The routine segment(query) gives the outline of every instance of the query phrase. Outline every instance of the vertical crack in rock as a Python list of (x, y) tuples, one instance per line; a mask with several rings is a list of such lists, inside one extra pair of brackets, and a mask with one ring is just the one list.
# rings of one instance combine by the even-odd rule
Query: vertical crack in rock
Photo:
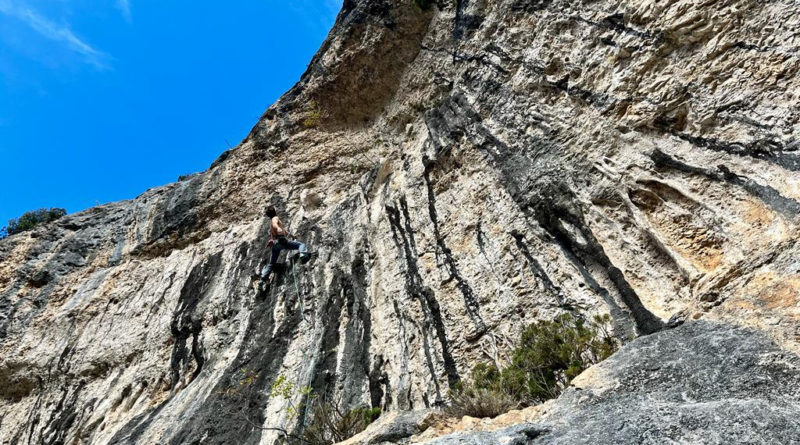
[[(422, 327), (423, 339), (426, 343), (425, 353), (430, 355), (427, 330), (432, 324), (442, 350), (442, 357), (449, 385), (451, 388), (459, 381), (459, 377), (454, 359), (451, 352), (439, 305), (431, 288), (425, 285), (418, 268), (416, 259), (418, 255), (408, 212), (408, 208), (405, 198), (400, 197), (399, 202), (400, 210), (390, 205), (385, 206), (392, 231), (394, 243), (406, 260), (406, 272), (405, 281), (407, 294), (420, 303), (424, 316)], [(429, 358), (429, 366), (433, 382), (436, 388), (437, 401), (442, 399), (436, 372), (432, 362)]]

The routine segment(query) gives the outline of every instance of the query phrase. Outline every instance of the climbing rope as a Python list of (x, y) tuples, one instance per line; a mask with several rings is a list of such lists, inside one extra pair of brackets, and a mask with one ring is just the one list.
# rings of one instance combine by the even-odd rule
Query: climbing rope
[[(303, 299), (300, 294), (297, 282), (297, 277), (295, 268), (296, 266), (295, 256), (293, 254), (290, 259), (294, 284), (298, 300), (302, 318), (307, 321), (305, 314)], [(304, 431), (307, 424), (307, 420), (308, 412), (311, 407), (310, 405), (312, 399), (311, 394), (306, 394), (306, 404), (303, 408), (303, 414), (300, 427), (300, 432)], [(313, 381), (314, 373), (310, 373), (306, 388), (310, 388)], [(317, 357), (315, 356), (312, 361), (312, 365), (310, 369), (315, 369), (316, 365)]]
[(302, 319), (306, 320), (305, 316), (304, 303), (300, 293), (297, 281), (296, 268), (296, 262), (293, 254), (290, 258), (291, 265), (294, 285), (300, 308)]

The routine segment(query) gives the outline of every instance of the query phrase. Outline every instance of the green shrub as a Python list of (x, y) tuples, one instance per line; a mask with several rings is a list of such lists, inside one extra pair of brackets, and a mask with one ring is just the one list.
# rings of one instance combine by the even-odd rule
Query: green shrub
[(530, 406), (558, 396), (576, 376), (592, 365), (602, 361), (616, 351), (618, 343), (609, 333), (610, 316), (597, 316), (592, 322), (565, 313), (551, 321), (542, 321), (528, 326), (522, 333), (518, 344), (513, 351), (510, 364), (501, 370), (495, 364), (481, 363), (473, 368), (470, 382), (461, 385), (451, 392), (451, 406), (448, 411), (456, 415), (469, 415), (475, 417), (492, 417), (518, 406)]
[(30, 230), (39, 225), (48, 223), (56, 220), (66, 215), (66, 210), (62, 208), (44, 208), (26, 212), (18, 218), (10, 220), (7, 227), (0, 230), (0, 238)]
[(474, 385), (463, 385), (450, 393), (451, 403), (445, 410), (446, 414), (456, 417), (468, 416), (481, 418), (488, 417), (494, 417), (514, 409), (520, 407), (520, 402), (516, 396), (505, 392), (501, 389), (493, 387), (484, 388)]
[(320, 107), (316, 101), (311, 100), (305, 107), (305, 116), (302, 122), (302, 126), (305, 128), (313, 128), (317, 127), (320, 123), (322, 118), (322, 111)]

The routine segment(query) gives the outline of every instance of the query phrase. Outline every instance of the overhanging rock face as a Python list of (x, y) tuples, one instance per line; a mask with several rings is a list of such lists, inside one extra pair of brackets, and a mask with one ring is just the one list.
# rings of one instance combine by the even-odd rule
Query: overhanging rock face
[[(347, 0), (331, 33), (297, 85), (269, 108), (242, 144), (222, 155), (207, 171), (150, 191), (135, 199), (94, 208), (0, 242), (0, 440), (15, 443), (272, 443), (279, 434), (270, 428), (297, 429), (298, 418), (287, 414), (287, 400), (268, 396), (279, 375), (348, 406), (369, 405), (392, 411), (433, 407), (446, 400), (448, 390), (480, 360), (502, 360), (524, 324), (568, 311), (612, 315), (615, 334), (625, 341), (683, 320), (701, 318), (753, 328), (789, 349), (798, 350), (800, 275), (798, 232), (800, 201), (798, 88), (800, 5), (793, 1), (524, 1), (518, 0), (434, 2)], [(263, 208), (276, 205), (290, 228), (318, 254), (310, 264), (282, 268), (267, 291), (257, 292), (249, 277), (269, 255)]]

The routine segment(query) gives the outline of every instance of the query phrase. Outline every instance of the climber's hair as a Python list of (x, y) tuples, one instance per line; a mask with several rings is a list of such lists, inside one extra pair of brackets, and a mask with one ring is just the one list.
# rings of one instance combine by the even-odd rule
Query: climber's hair
[(270, 205), (270, 206), (267, 207), (265, 211), (266, 216), (270, 218), (273, 218), (278, 215), (277, 214), (275, 207)]

